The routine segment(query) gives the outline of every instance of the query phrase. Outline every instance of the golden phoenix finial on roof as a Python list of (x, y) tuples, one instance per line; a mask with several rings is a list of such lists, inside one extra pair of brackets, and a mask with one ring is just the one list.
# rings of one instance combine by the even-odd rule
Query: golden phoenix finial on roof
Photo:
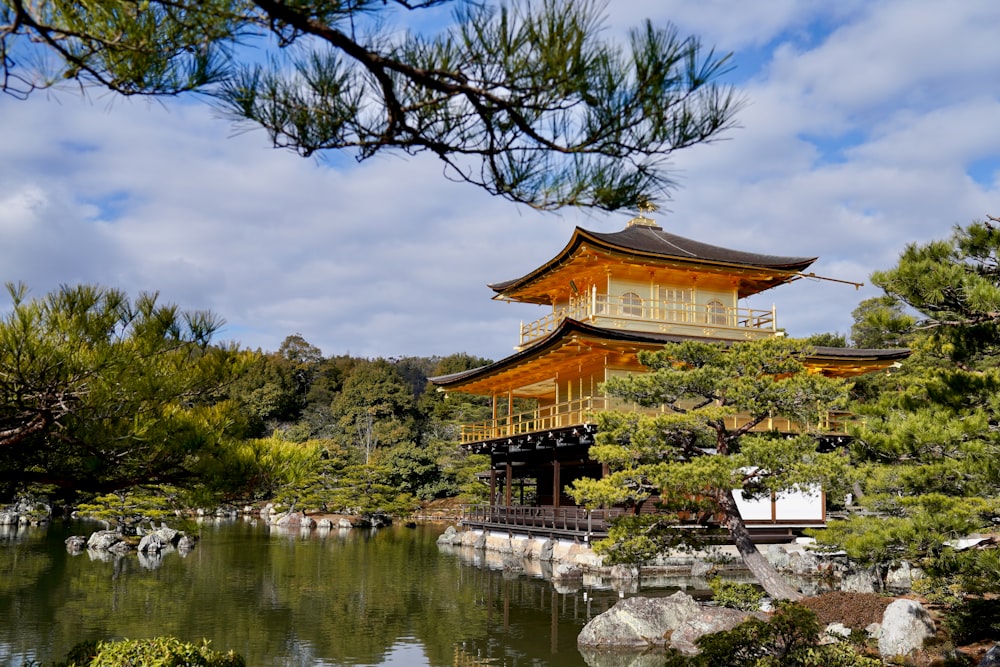
[(649, 199), (643, 198), (637, 204), (637, 208), (639, 212), (638, 216), (629, 221), (629, 226), (638, 225), (652, 227), (658, 227), (653, 219), (646, 217), (646, 214), (650, 214), (658, 209)]
[(637, 209), (644, 218), (646, 213), (654, 213), (657, 209), (656, 205), (649, 199), (644, 198), (639, 201), (637, 205)]

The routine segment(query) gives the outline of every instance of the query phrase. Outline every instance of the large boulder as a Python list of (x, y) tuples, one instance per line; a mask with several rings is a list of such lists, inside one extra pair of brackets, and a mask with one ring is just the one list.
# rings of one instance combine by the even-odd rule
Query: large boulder
[(875, 568), (870, 568), (866, 569), (856, 569), (845, 574), (842, 578), (840, 589), (846, 592), (867, 593), (877, 593), (881, 591), (882, 587), (880, 578)]
[(819, 561), (813, 553), (802, 551), (795, 551), (789, 554), (789, 558), (788, 567), (794, 574), (811, 576), (817, 574), (819, 567)]
[(920, 579), (923, 575), (922, 571), (918, 568), (912, 567), (910, 563), (906, 561), (902, 561), (897, 567), (889, 569), (886, 575), (885, 582), (885, 586), (888, 590), (905, 593), (912, 590), (913, 582)]
[(636, 648), (665, 645), (669, 634), (686, 621), (698, 615), (701, 610), (696, 600), (680, 591), (668, 597), (661, 598), (632, 597), (620, 601), (607, 611), (593, 618), (584, 626), (577, 639), (578, 646), (595, 647)]
[[(452, 545), (459, 534), (459, 531), (453, 526), (449, 525), (441, 535), (437, 539), (437, 544)], [(343, 518), (341, 521), (345, 521)]]
[(271, 521), (272, 525), (288, 527), (300, 525), (304, 518), (304, 513), (289, 511), (289, 512), (273, 517)]
[(690, 574), (693, 577), (707, 577), (713, 572), (715, 565), (709, 562), (701, 560), (695, 560), (692, 564)]
[(562, 582), (570, 580), (582, 580), (583, 576), (583, 571), (580, 567), (570, 563), (559, 563), (552, 569), (552, 580), (555, 582)]
[(638, 580), (640, 576), (640, 571), (638, 567), (634, 565), (616, 564), (611, 569), (610, 574), (610, 578), (614, 580)]
[(129, 553), (132, 549), (129, 543), (123, 540), (115, 543), (108, 548), (107, 551), (114, 554), (119, 555), (125, 555)]
[(123, 541), (123, 537), (118, 532), (109, 530), (103, 530), (92, 533), (88, 540), (87, 548), (97, 551), (107, 551), (113, 546)]
[(881, 626), (881, 634), (878, 641), (880, 655), (884, 658), (892, 658), (898, 656), (907, 656), (923, 647), (925, 639), (934, 636), (936, 629), (933, 621), (928, 613), (920, 603), (909, 599), (898, 599), (890, 604), (885, 610)]
[(669, 645), (686, 655), (697, 655), (700, 650), (696, 644), (697, 640), (704, 635), (727, 631), (751, 618), (767, 619), (766, 614), (759, 612), (751, 612), (729, 608), (713, 606), (700, 606), (697, 614), (684, 620), (674, 631), (671, 635)]
[(158, 533), (154, 532), (145, 535), (140, 541), (138, 547), (138, 551), (141, 553), (160, 553), (169, 543), (161, 538)]
[(154, 532), (160, 540), (165, 544), (176, 544), (182, 535), (180, 532), (165, 525), (163, 525)]

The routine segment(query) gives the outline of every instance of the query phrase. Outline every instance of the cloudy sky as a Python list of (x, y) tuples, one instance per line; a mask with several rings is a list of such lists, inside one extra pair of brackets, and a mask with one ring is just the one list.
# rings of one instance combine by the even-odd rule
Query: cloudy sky
[[(359, 165), (348, 159), (325, 165), (271, 148), (262, 132), (239, 133), (202, 104), (124, 100), (97, 92), (82, 100), (72, 93), (38, 94), (26, 102), (0, 95), (0, 281), (24, 281), (37, 297), (63, 283), (100, 283), (136, 293), (151, 290), (187, 309), (210, 309), (228, 322), (220, 338), (275, 351), (286, 336), (297, 332), (329, 355), (383, 356), (444, 355), (460, 351), (496, 359), (511, 352), (520, 322), (543, 315), (536, 307), (493, 302), (487, 284), (523, 275), (561, 250), (576, 225), (601, 232), (621, 229), (632, 214), (536, 213), (444, 179), (435, 160), (385, 156)], [(818, 256), (816, 274), (865, 283), (871, 271), (891, 267), (906, 244), (947, 237), (954, 225), (1000, 214), (1000, 7), (996, 0), (847, 0), (841, 1), (631, 0), (610, 3), (608, 34), (618, 34), (648, 16), (657, 24), (669, 21), (722, 52), (733, 51), (736, 70), (729, 76), (748, 102), (727, 140), (676, 154), (674, 199), (653, 217), (668, 231), (718, 245), (773, 254)], [(777, 307), (779, 324), (795, 335), (850, 331), (852, 308), (878, 290), (803, 279), (750, 300), (751, 308)]]

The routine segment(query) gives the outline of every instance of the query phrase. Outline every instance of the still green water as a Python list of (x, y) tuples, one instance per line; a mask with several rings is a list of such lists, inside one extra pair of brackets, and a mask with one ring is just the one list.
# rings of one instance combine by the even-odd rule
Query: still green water
[(435, 540), (445, 526), (395, 527), (377, 530), (286, 532), (241, 521), (186, 526), (186, 530), (201, 537), (197, 547), (184, 557), (175, 551), (151, 560), (133, 553), (123, 557), (67, 553), (62, 540), (72, 534), (89, 534), (94, 525), (58, 525), (0, 533), (0, 667), (63, 658), (70, 647), (83, 640), (173, 635), (190, 642), (208, 638), (216, 650), (233, 649), (243, 655), (251, 667), (289, 665), (428, 667), (450, 665), (544, 666), (565, 667), (586, 664), (576, 648), (576, 635), (589, 618), (612, 606), (620, 594), (587, 584), (575, 590), (557, 589), (547, 580), (490, 569), (464, 550), (438, 547)]

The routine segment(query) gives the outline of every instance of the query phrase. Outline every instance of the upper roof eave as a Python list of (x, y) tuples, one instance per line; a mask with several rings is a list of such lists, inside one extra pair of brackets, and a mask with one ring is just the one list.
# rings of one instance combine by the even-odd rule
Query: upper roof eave
[(745, 252), (699, 242), (666, 232), (659, 227), (644, 225), (632, 225), (621, 231), (608, 233), (595, 232), (576, 227), (570, 241), (557, 255), (531, 272), (521, 277), (487, 285), (499, 295), (524, 287), (548, 273), (570, 258), (579, 247), (586, 243), (609, 252), (636, 254), (653, 259), (677, 261), (695, 264), (749, 268), (757, 268), (788, 273), (788, 280), (794, 279), (803, 270), (816, 261), (817, 257), (789, 257)]

